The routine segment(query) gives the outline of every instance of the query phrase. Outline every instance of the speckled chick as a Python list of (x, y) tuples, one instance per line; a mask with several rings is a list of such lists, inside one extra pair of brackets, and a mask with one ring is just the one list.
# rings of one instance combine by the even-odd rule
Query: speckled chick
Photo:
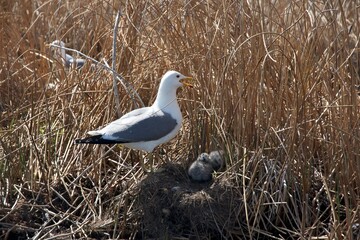
[(212, 166), (209, 154), (205, 153), (201, 153), (198, 157), (191, 165), (188, 170), (188, 174), (191, 179), (192, 180), (196, 182), (206, 182), (211, 180), (212, 178), (213, 166)]

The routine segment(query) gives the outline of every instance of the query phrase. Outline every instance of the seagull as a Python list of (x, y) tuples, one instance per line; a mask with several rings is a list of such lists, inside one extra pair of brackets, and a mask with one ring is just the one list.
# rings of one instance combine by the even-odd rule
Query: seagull
[[(152, 106), (136, 109), (124, 115), (120, 118), (110, 123), (101, 129), (88, 132), (89, 137), (81, 139), (76, 139), (74, 143), (81, 144), (121, 144), (129, 148), (144, 151), (150, 153), (159, 145), (168, 142), (177, 135), (181, 127), (182, 121), (182, 116), (176, 94), (177, 89), (183, 86), (192, 87), (194, 86), (190, 83), (191, 77), (187, 77), (176, 71), (168, 71), (162, 78), (159, 87), (156, 99)], [(141, 164), (144, 170), (144, 164), (142, 159)]]
[(67, 54), (66, 53), (64, 47), (65, 49), (65, 44), (64, 42), (59, 40), (55, 40), (50, 44), (48, 45), (56, 48), (55, 52), (55, 56), (58, 58), (60, 58), (64, 65), (64, 66), (68, 68), (74, 65), (77, 69), (79, 69), (85, 65), (86, 60), (77, 58), (73, 58), (71, 55)]

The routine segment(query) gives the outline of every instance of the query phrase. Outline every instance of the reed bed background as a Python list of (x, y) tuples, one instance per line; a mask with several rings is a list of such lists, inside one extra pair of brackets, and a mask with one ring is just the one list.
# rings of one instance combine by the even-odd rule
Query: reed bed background
[[(0, 176), (0, 220), (1, 238), (66, 239), (76, 238), (115, 239), (167, 238), (192, 239), (360, 239), (360, 146), (358, 85), (359, 81), (359, 42), (360, 30), (359, 1), (215, 1), (211, 0), (165, 1), (156, 0), (138, 1), (85, 0), (81, 1), (3, 0), (0, 4)], [(140, 101), (131, 97), (119, 82), (120, 109), (116, 109), (112, 85), (112, 73), (102, 69), (92, 69), (88, 63), (82, 70), (64, 68), (45, 44), (61, 38), (70, 48), (76, 49), (97, 60), (111, 62), (115, 16), (119, 10), (122, 14), (116, 38), (116, 70), (137, 92), (146, 106), (153, 102), (161, 76), (170, 68), (195, 78), (195, 89), (182, 89), (178, 94), (184, 118), (183, 127), (176, 139), (158, 149), (155, 168), (164, 167), (166, 172), (145, 175), (137, 163), (144, 154), (118, 146), (100, 146), (74, 145), (74, 139), (117, 118), (117, 111), (124, 113), (140, 106)], [(187, 178), (185, 169), (199, 153), (222, 148), (226, 154), (226, 169), (216, 174), (211, 184), (195, 185)], [(178, 188), (186, 189), (186, 193), (176, 192)]]

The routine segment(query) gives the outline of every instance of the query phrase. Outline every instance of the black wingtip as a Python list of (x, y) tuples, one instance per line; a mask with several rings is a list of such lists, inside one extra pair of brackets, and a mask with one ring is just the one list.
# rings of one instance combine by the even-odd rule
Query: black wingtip
[(102, 137), (101, 135), (96, 135), (98, 136), (92, 136), (81, 139), (75, 139), (75, 144), (100, 144)]
[(83, 140), (85, 139), (75, 139), (74, 143), (75, 141), (75, 144), (79, 144), (84, 143)]
[(126, 143), (122, 141), (117, 141), (104, 139), (103, 140), (102, 135), (95, 135), (97, 136), (92, 136), (81, 139), (75, 139), (75, 144), (109, 144)]

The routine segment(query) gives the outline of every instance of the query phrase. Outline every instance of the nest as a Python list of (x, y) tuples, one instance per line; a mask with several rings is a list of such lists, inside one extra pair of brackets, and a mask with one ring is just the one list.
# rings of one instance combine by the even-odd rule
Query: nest
[(181, 237), (191, 238), (197, 236), (206, 236), (210, 238), (225, 238), (223, 234), (234, 228), (235, 219), (239, 212), (242, 200), (242, 196), (236, 190), (222, 182), (217, 180), (206, 183), (194, 183), (190, 181), (183, 166), (176, 164), (167, 164), (162, 167), (161, 171), (150, 174), (139, 184), (136, 205), (142, 220), (141, 232), (146, 238), (173, 237)]

